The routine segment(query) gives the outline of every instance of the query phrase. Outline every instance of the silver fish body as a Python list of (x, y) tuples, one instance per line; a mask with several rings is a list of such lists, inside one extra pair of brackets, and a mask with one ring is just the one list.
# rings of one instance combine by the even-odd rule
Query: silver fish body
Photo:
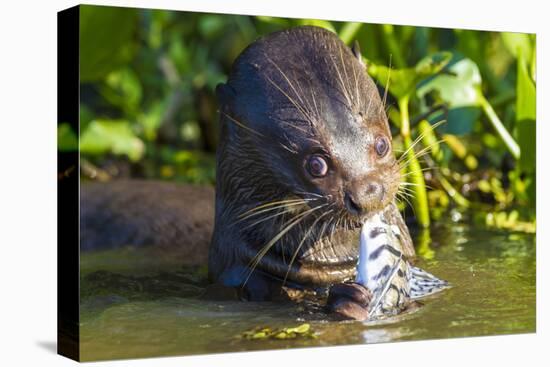
[(417, 267), (412, 266), (404, 256), (401, 241), (402, 235), (398, 226), (387, 223), (382, 215), (376, 214), (364, 223), (361, 230), (360, 239), (359, 260), (357, 266), (356, 282), (366, 287), (371, 291), (373, 296), (369, 308), (369, 319), (394, 315), (400, 313), (413, 301), (438, 292), (449, 287), (448, 283)]

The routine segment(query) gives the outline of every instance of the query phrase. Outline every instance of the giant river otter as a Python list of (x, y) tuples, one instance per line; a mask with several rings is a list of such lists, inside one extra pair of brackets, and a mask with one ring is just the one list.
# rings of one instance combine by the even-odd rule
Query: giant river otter
[(353, 282), (358, 256), (358, 239), (362, 223), (376, 213), (401, 232), (400, 240), (404, 256), (413, 257), (414, 251), (408, 231), (395, 204), (395, 198), (400, 182), (400, 167), (392, 152), (390, 131), (384, 107), (375, 84), (368, 75), (358, 49), (350, 49), (333, 33), (320, 28), (307, 26), (280, 31), (261, 38), (245, 49), (235, 62), (226, 83), (217, 87), (220, 115), (220, 143), (218, 147), (215, 197), (210, 189), (169, 184), (126, 181), (103, 184), (82, 185), (81, 238), (82, 249), (131, 244), (167, 245), (185, 259), (205, 260), (207, 237), (211, 237), (208, 255), (209, 278), (213, 283), (237, 289), (241, 298), (256, 301), (269, 300), (285, 290), (321, 290), (333, 287), (328, 305), (345, 316), (348, 303), (364, 307), (370, 300), (370, 291)]

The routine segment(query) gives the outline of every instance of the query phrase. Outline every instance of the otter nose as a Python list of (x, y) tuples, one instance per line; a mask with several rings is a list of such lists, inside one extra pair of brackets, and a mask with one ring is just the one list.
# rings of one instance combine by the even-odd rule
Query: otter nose
[(347, 193), (345, 193), (344, 200), (345, 206), (349, 213), (357, 216), (361, 215), (363, 210), (360, 204), (353, 198), (351, 194)]
[(384, 193), (383, 185), (377, 181), (370, 181), (361, 185), (355, 190), (353, 192), (346, 192), (344, 196), (344, 204), (349, 213), (356, 216), (364, 215), (368, 207), (376, 206), (375, 201), (379, 201), (383, 199)]

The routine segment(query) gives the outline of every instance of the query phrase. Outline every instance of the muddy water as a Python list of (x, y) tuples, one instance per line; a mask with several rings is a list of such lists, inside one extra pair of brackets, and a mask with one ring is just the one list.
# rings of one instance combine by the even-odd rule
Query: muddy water
[[(205, 284), (205, 268), (181, 268), (168, 257), (152, 256), (148, 250), (124, 249), (81, 255), (81, 358), (88, 360), (145, 357), (331, 345), (375, 343), (395, 341), (535, 332), (535, 297), (535, 235), (530, 235), (481, 229), (464, 224), (441, 223), (432, 230), (430, 246), (419, 246), (420, 259), (418, 265), (453, 284), (453, 288), (423, 301), (424, 305), (415, 311), (392, 319), (371, 323), (327, 321), (320, 313), (309, 317), (301, 306), (289, 304), (203, 301), (197, 298)], [(317, 337), (280, 340), (248, 340), (241, 337), (242, 333), (259, 326), (277, 328), (296, 326), (308, 321)]]

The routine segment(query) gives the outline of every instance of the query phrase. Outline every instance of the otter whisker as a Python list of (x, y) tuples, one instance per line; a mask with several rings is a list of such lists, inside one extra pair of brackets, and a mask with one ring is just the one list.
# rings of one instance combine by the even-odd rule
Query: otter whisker
[(238, 216), (238, 218), (241, 218), (252, 212), (277, 205), (281, 207), (285, 207), (285, 204), (303, 203), (305, 199), (306, 201), (314, 200), (315, 199), (301, 198), (298, 198), (294, 199), (289, 199), (273, 201), (259, 205), (253, 208), (246, 211)]
[(416, 196), (416, 192), (409, 188), (400, 186), (398, 190), (408, 196), (412, 198), (415, 198)]
[(264, 55), (269, 62), (276, 68), (283, 77), (294, 92), (294, 93), (298, 98), (302, 104), (303, 107), (305, 104), (300, 95), (296, 90), (294, 86), (290, 80), (287, 76), (273, 60), (266, 55), (264, 53)]
[[(416, 157), (417, 161), (418, 159), (428, 155), (430, 154), (430, 149), (428, 149), (424, 151), (420, 151), (412, 157), (406, 161), (401, 163), (399, 166), (400, 170), (404, 170), (407, 167), (413, 162)], [(411, 172), (417, 172), (419, 171), (415, 169), (415, 170)]]
[(316, 118), (319, 119), (320, 117), (320, 115), (316, 101), (316, 98), (314, 94), (314, 88), (311, 87), (311, 81), (310, 83), (310, 92), (313, 103), (316, 113)]
[(223, 115), (233, 122), (238, 126), (261, 137), (264, 137), (264, 135), (249, 127), (245, 125), (244, 124), (228, 114), (222, 111), (220, 111)]
[(298, 195), (309, 195), (314, 196), (318, 198), (327, 198), (327, 197), (316, 193), (303, 191), (295, 191), (294, 193)]
[(368, 116), (369, 114), (370, 109), (373, 101), (373, 98), (370, 98), (369, 101), (369, 103), (368, 103), (366, 111), (365, 116)]
[[(401, 187), (407, 188), (406, 186), (418, 187), (422, 185), (420, 185), (416, 183), (410, 182), (400, 182), (399, 185)], [(430, 189), (432, 189), (434, 188), (428, 185), (424, 184), (424, 186)], [(408, 189), (410, 189), (409, 187)]]
[(350, 107), (351, 109), (352, 104), (351, 100), (348, 94), (348, 92), (345, 86), (345, 84), (342, 78), (342, 76), (333, 58), (331, 56), (330, 59), (338, 76), (340, 83), (342, 89), (341, 92), (344, 96), (346, 99), (348, 103), (348, 107)]
[(358, 106), (361, 101), (361, 100), (359, 96), (359, 79), (357, 78), (357, 74), (355, 69), (352, 65), (352, 69), (355, 83), (356, 99), (356, 104), (357, 102)]
[(286, 272), (282, 285), (283, 286), (285, 285), (289, 274), (292, 268), (292, 266), (301, 248), (311, 233), (315, 228), (316, 224), (326, 215), (333, 211), (332, 209), (322, 214), (317, 218), (315, 220), (310, 227), (306, 232), (296, 249), (290, 261), (287, 272)]
[(415, 196), (415, 192), (409, 189), (404, 187), (400, 187), (399, 190), (399, 192), (406, 196), (411, 197), (409, 198), (414, 198)]
[(335, 222), (331, 232), (331, 238), (333, 238), (334, 234), (339, 227), (340, 223), (342, 219), (341, 215)]
[[(416, 191), (415, 191), (410, 187), (419, 187), (421, 186), (416, 184), (410, 183), (402, 183), (398, 186), (398, 190), (400, 190), (404, 192), (407, 192), (413, 195), (414, 196), (416, 196)], [(427, 188), (431, 190), (435, 189), (434, 188), (428, 185), (423, 185)], [(409, 185), (406, 184), (411, 184)]]
[(440, 168), (436, 167), (424, 167), (424, 168), (409, 172), (401, 175), (402, 178), (410, 175), (415, 174), (419, 172), (425, 172), (433, 170), (437, 170)]
[(441, 142), (439, 141), (438, 141), (418, 151), (414, 151), (411, 157), (409, 155), (404, 153), (396, 162), (401, 170), (402, 169), (403, 169), (415, 159), (417, 159), (431, 152), (433, 146)]
[[(336, 219), (333, 215), (332, 217), (330, 217), (329, 221), (327, 237), (329, 238), (329, 243), (332, 243), (334, 237), (335, 229)], [(335, 252), (334, 254), (334, 249), (331, 245), (330, 249), (332, 250), (334, 256), (336, 256)]]
[[(340, 59), (343, 71), (344, 71), (345, 77), (348, 82), (348, 84), (346, 87), (346, 92), (348, 89), (348, 85), (349, 87), (349, 91), (350, 99), (351, 100), (352, 93), (351, 92), (352, 88), (351, 85), (349, 85), (349, 81), (350, 79), (348, 75), (347, 70), (343, 57), (343, 52), (341, 47), (340, 50)], [(357, 100), (355, 102), (358, 106), (358, 100)], [(350, 103), (350, 110), (352, 106)]]
[(304, 117), (307, 121), (309, 121), (314, 127), (316, 124), (316, 122), (312, 120), (309, 114), (305, 111), (303, 107), (302, 107), (292, 98), (279, 86), (273, 81), (270, 77), (266, 76), (266, 79), (290, 101), (294, 106)]
[(282, 143), (279, 144), (286, 150), (293, 154), (297, 154), (299, 153), (295, 150), (292, 150), (291, 148), (286, 145)]
[[(296, 210), (291, 207), (293, 207), (307, 204), (307, 202), (303, 201), (305, 202), (300, 202), (288, 204), (280, 205), (277, 206), (264, 209), (249, 214), (244, 217), (240, 218), (236, 221), (231, 224), (235, 225), (244, 221), (250, 218), (274, 211), (281, 210), (279, 209), (284, 209), (283, 212), (291, 213), (292, 212)], [(254, 224), (257, 224), (263, 221), (259, 221)], [(275, 217), (279, 215), (280, 215), (280, 211), (279, 214), (273, 216)]]
[(301, 126), (291, 123), (291, 122), (280, 119), (275, 116), (272, 117), (272, 118), (280, 123), (293, 128), (305, 134), (310, 134), (310, 132)]
[(284, 242), (284, 238), (282, 238), (279, 242), (279, 246), (281, 250), (282, 261), (284, 265), (285, 263), (286, 265), (286, 258), (284, 249), (285, 245)]
[(380, 107), (381, 109), (385, 109), (386, 107), (387, 96), (390, 82), (391, 68), (391, 60), (392, 56), (390, 53), (390, 58), (389, 63), (388, 72), (386, 84), (383, 96), (382, 103)]
[[(301, 105), (287, 94), (281, 87), (270, 78), (266, 76), (270, 83), (276, 87), (301, 113), (314, 127), (317, 123), (310, 116), (310, 106), (304, 102), (304, 101), (294, 86), (294, 85), (287, 76), (273, 60), (266, 56), (266, 59), (276, 68), (286, 81), (293, 91), (295, 95), (300, 101)], [(299, 82), (297, 86), (300, 86)]]
[(342, 222), (342, 226), (345, 228), (343, 229), (347, 231), (349, 230), (348, 225), (348, 218), (344, 216), (345, 212), (343, 209), (340, 209), (340, 212), (342, 216), (344, 219)]
[(405, 167), (416, 158), (417, 159), (427, 154), (429, 154), (434, 146), (442, 142), (444, 140), (439, 140), (435, 142), (418, 151), (419, 152), (414, 152), (414, 154), (405, 161), (401, 161), (401, 157), (398, 161), (400, 168), (404, 168)]
[(420, 142), (424, 137), (427, 133), (434, 130), (442, 124), (446, 122), (446, 120), (441, 120), (434, 124), (427, 130), (420, 134), (413, 142), (405, 151), (401, 156), (399, 160), (401, 160), (410, 150), (414, 148), (414, 146)]
[[(325, 242), (321, 240), (324, 237), (326, 229), (329, 227), (333, 219), (333, 217), (331, 217), (328, 221), (324, 222), (324, 223), (320, 232), (319, 233), (318, 240), (317, 240), (320, 244), (320, 248), (322, 251), (325, 247)], [(332, 203), (331, 206), (333, 205)]]
[[(430, 150), (435, 146), (444, 142), (446, 140), (442, 139), (440, 139), (431, 143), (420, 150), (419, 151), (415, 151), (415, 154), (421, 154), (422, 152)], [(406, 153), (409, 153), (410, 151), (409, 149), (407, 152), (403, 153), (397, 161), (397, 162), (401, 162), (402, 160), (406, 158), (411, 159)], [(418, 142), (419, 140), (417, 139), (418, 141), (415, 141), (415, 146)]]
[(243, 229), (248, 229), (257, 225), (268, 220), (276, 218), (285, 214), (291, 213), (292, 211), (291, 209), (287, 209), (268, 216), (260, 219), (244, 227)]
[(410, 201), (404, 194), (403, 192), (398, 192), (396, 195), (398, 198), (404, 200), (409, 206), (412, 210), (414, 215), (416, 216), (416, 212), (414, 207)]
[(289, 224), (276, 235), (265, 245), (262, 248), (254, 257), (249, 263), (250, 271), (242, 286), (244, 288), (248, 280), (263, 257), (275, 243), (291, 229), (302, 221), (306, 217), (313, 212), (320, 209), (329, 204), (323, 204), (323, 205), (308, 210), (299, 214), (289, 221), (284, 224), (292, 222)]
[[(311, 98), (312, 99), (316, 114), (316, 120), (318, 120), (321, 118), (322, 106), (321, 104), (321, 109), (319, 109), (319, 107), (317, 104), (316, 99), (317, 101), (315, 89), (312, 84), (312, 79), (310, 78), (307, 79), (308, 82)], [(301, 58), (302, 62), (304, 62), (303, 58), (302, 60)]]
[[(300, 91), (301, 95), (303, 95), (305, 101), (301, 102), (305, 105), (305, 109), (308, 113), (312, 113), (311, 103), (309, 101), (307, 97), (306, 99), (306, 94), (303, 89), (301, 85), (298, 81), (297, 86)], [(315, 115), (315, 119), (317, 120), (321, 117), (320, 116), (317, 112), (317, 115)], [(312, 99), (316, 108), (316, 102), (312, 95)], [(298, 80), (297, 76), (293, 72), (295, 80)], [(308, 78), (308, 80), (311, 86), (311, 82)]]
[(301, 200), (289, 201), (283, 202), (282, 204), (278, 202), (268, 203), (271, 205), (261, 205), (246, 211), (238, 216), (239, 219), (245, 219), (251, 216), (258, 214), (263, 213), (267, 211), (283, 208), (287, 206), (300, 205), (304, 203), (303, 199), (299, 199)]

